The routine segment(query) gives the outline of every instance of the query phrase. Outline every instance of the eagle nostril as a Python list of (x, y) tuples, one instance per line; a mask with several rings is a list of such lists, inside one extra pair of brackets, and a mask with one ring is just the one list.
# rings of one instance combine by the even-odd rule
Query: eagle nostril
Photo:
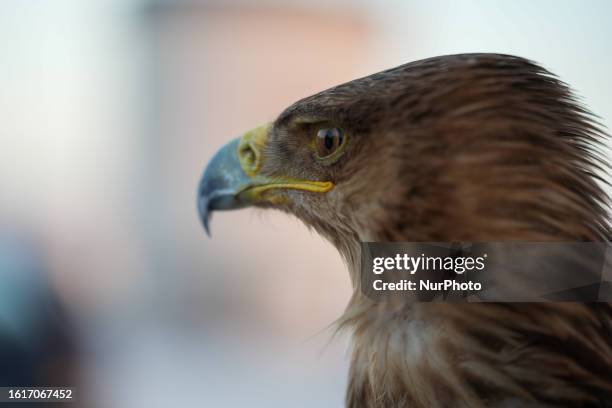
[(254, 151), (252, 147), (248, 145), (241, 147), (241, 149), (239, 153), (239, 155), (244, 162), (246, 164), (250, 166), (254, 165), (256, 160), (256, 156)]
[(240, 163), (243, 169), (248, 175), (252, 175), (256, 174), (259, 169), (260, 165), (260, 155), (257, 149), (250, 140), (245, 143), (241, 143), (238, 149), (238, 155)]
[(261, 167), (263, 158), (262, 156), (262, 152), (266, 143), (269, 130), (271, 126), (269, 123), (258, 127), (246, 133), (240, 138), (237, 150), (237, 154), (241, 167), (247, 176), (252, 177), (258, 173)]

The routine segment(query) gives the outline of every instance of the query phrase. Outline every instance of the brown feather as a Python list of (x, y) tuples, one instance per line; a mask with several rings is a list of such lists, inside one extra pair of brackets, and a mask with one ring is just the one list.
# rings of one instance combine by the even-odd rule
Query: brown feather
[[(291, 168), (298, 176), (335, 181), (336, 186), (325, 198), (288, 191), (292, 200), (284, 208), (327, 237), (339, 249), (349, 267), (355, 292), (338, 327), (352, 330), (354, 339), (347, 402), (349, 407), (612, 407), (612, 308), (608, 303), (469, 304), (374, 302), (361, 294), (359, 277), (360, 241), (454, 242), (459, 241), (611, 241), (612, 231), (608, 217), (609, 202), (597, 180), (609, 183), (609, 165), (602, 158), (601, 147), (606, 135), (563, 83), (538, 65), (519, 57), (491, 54), (468, 54), (433, 58), (411, 63), (339, 86), (297, 102), (278, 117), (265, 155), (271, 158), (261, 172), (271, 174)], [(341, 161), (329, 168), (318, 167), (307, 154), (295, 149), (303, 137), (297, 119), (338, 122), (352, 139)]]

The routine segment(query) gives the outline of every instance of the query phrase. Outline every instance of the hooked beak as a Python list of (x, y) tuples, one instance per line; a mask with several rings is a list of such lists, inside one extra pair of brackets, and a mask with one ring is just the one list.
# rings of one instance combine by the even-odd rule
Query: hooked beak
[(259, 172), (265, 159), (263, 154), (271, 124), (266, 124), (246, 133), (240, 138), (235, 139), (223, 146), (213, 157), (206, 168), (200, 182), (198, 190), (198, 208), (201, 220), (206, 231), (210, 237), (209, 221), (212, 211), (238, 209), (259, 203), (278, 204), (283, 203), (283, 197), (273, 194), (274, 190), (283, 189), (293, 189), (319, 193), (323, 193), (332, 189), (335, 185), (330, 181), (315, 181), (303, 180), (285, 177), (273, 177), (263, 176)]

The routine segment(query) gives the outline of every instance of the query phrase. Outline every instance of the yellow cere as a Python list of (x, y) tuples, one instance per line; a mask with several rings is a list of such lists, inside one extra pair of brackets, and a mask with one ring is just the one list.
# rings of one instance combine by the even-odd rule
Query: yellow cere
[(238, 155), (239, 161), (245, 173), (250, 177), (254, 177), (260, 169), (263, 160), (262, 155), (263, 148), (266, 144), (269, 131), (272, 125), (269, 123), (260, 126), (252, 130), (245, 133), (240, 140), (238, 148)]

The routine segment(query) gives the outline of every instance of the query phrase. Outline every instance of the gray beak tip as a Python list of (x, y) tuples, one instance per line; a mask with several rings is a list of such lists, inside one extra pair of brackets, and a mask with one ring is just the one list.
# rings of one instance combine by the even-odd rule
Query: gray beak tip
[(208, 223), (208, 219), (205, 219), (204, 222), (204, 228), (206, 233), (209, 238), (213, 238), (212, 237), (209, 227)]
[(206, 216), (202, 218), (203, 225), (207, 236), (210, 238), (212, 237), (210, 230), (209, 223), (209, 218), (210, 217)]
[(198, 198), (198, 209), (201, 221), (208, 237), (211, 237), (211, 234), (209, 225), (209, 221), (211, 214), (208, 207), (208, 201), (205, 197), (200, 195)]

